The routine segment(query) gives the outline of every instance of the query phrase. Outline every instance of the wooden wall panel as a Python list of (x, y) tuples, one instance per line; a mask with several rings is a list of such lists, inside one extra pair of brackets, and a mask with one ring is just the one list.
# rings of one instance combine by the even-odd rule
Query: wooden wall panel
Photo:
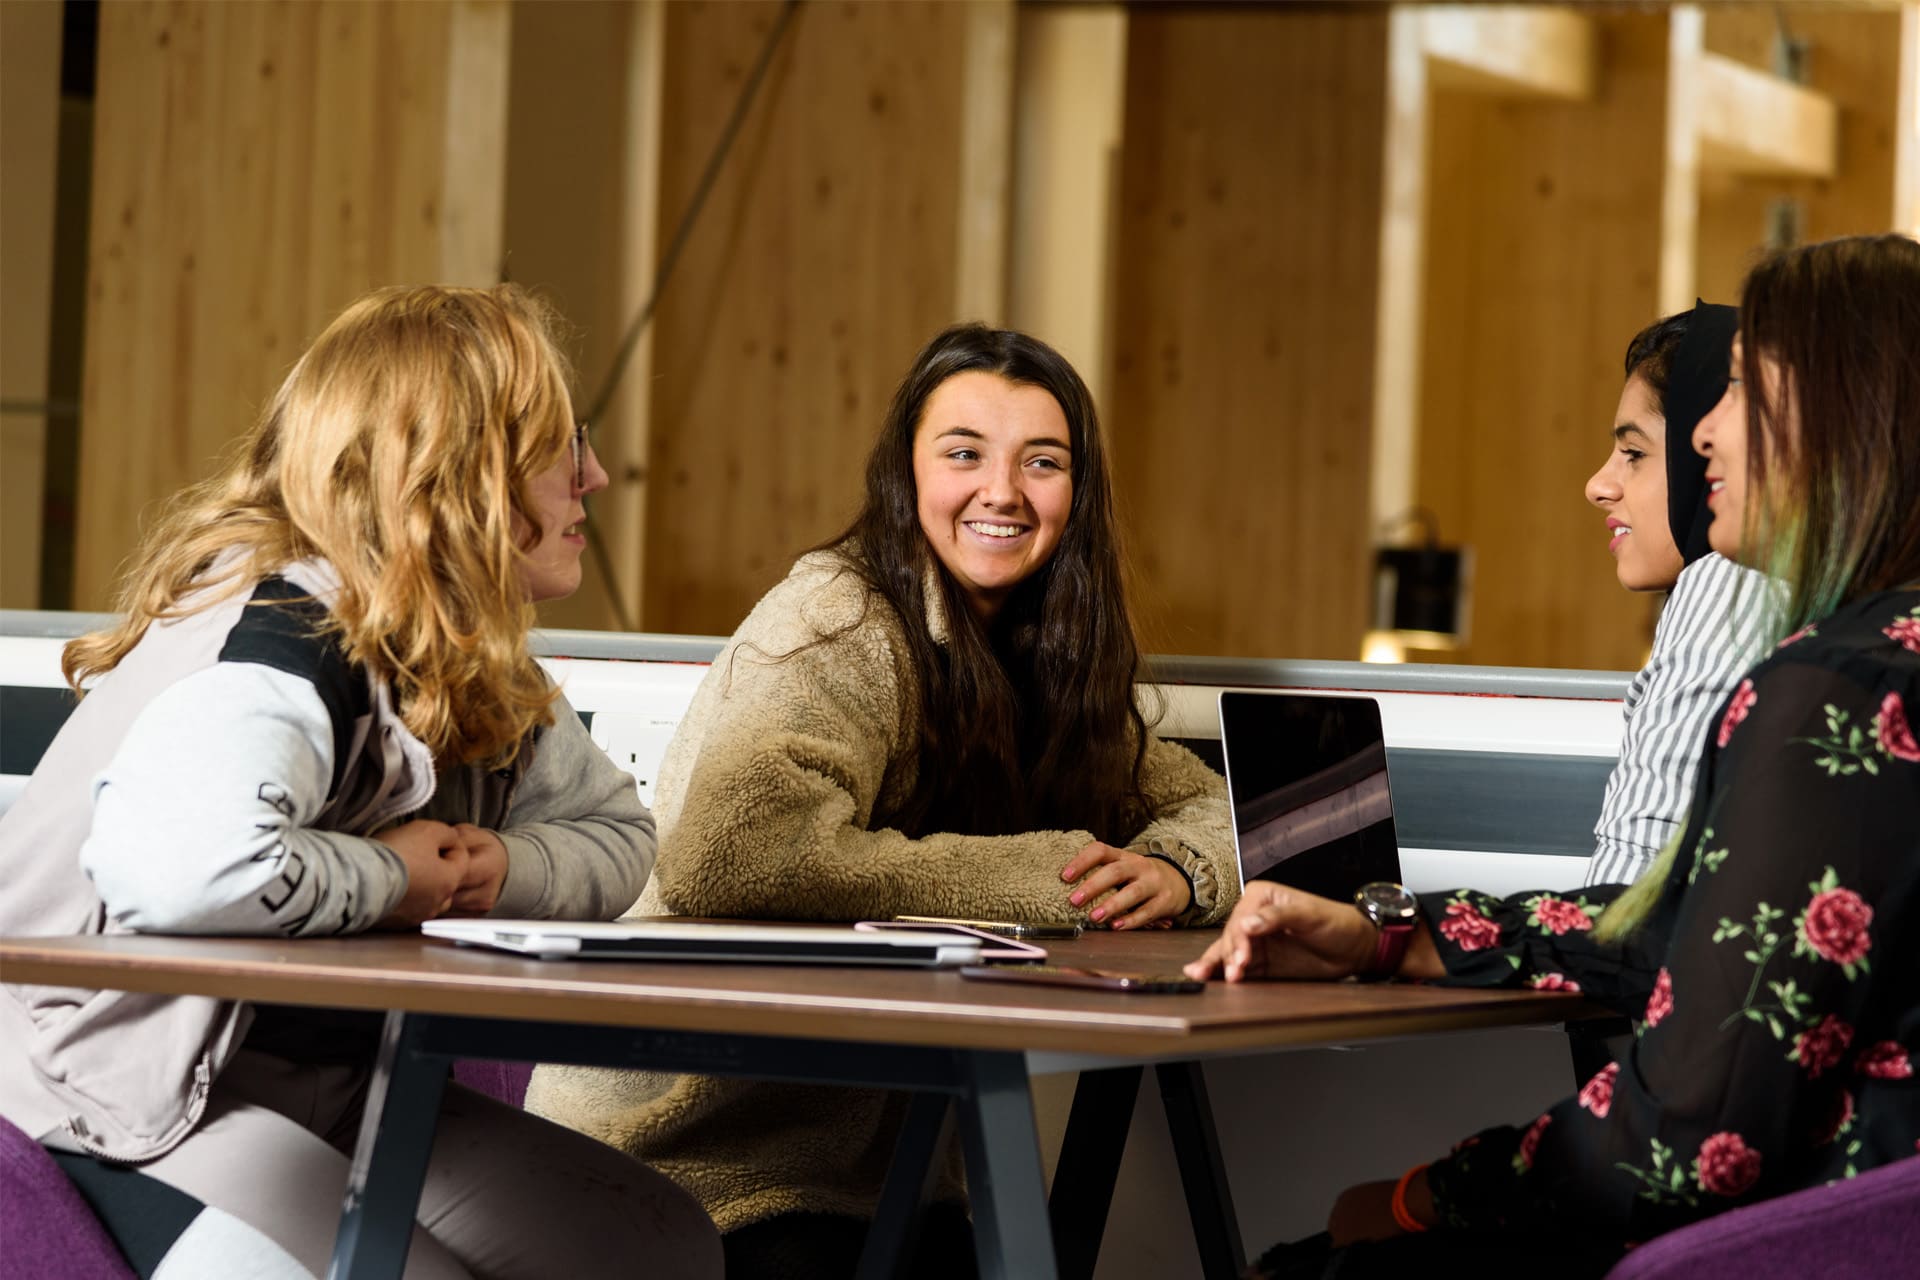
[(1131, 11), (1113, 319), (1114, 389), (1106, 411), (1148, 646), (1156, 651), (1247, 656), (1356, 658), (1370, 593), (1369, 470), (1388, 26), (1387, 13), (1155, 8)]
[(47, 399), (56, 197), (55, 178), (60, 116), (61, 5), (53, 0), (21, 0), (0, 6), (0, 168), (6, 176), (0, 188), (0, 377), (0, 491), (0, 608), (40, 608), (41, 526), (49, 430), (72, 430), (69, 417), (49, 417), (37, 408)]
[[(663, 631), (727, 634), (803, 548), (833, 533), (858, 506), (863, 462), (892, 390), (920, 345), (954, 317), (966, 14), (965, 5), (885, 5), (822, 1), (801, 7), (670, 286), (656, 320), (643, 627)], [(675, 226), (778, 9), (763, 3), (681, 3), (667, 7), (660, 198), (662, 228)]]
[(1768, 243), (1768, 208), (1781, 199), (1795, 199), (1802, 209), (1801, 240), (1812, 241), (1841, 235), (1884, 232), (1900, 226), (1895, 180), (1902, 123), (1899, 119), (1902, 14), (1898, 8), (1805, 3), (1778, 5), (1738, 4), (1709, 7), (1705, 12), (1705, 48), (1755, 67), (1772, 70), (1773, 40), (1782, 22), (1793, 35), (1809, 42), (1808, 86), (1831, 98), (1839, 108), (1838, 170), (1832, 179), (1709, 178), (1702, 183), (1698, 235), (1698, 275), (1701, 295), (1736, 302), (1741, 279)]
[[(505, 96), (474, 103), (475, 86), (504, 85), (508, 10), (503, 0), (377, 5), (346, 3), (202, 4), (131, 0), (102, 7), (75, 607), (101, 608), (152, 504), (207, 472), (217, 454), (251, 421), (312, 334), (343, 305), (372, 286), (431, 281), (488, 283), (498, 265)], [(447, 108), (455, 93), (466, 95), (457, 121)]]
[(1418, 489), (1447, 540), (1471, 545), (1477, 558), (1471, 643), (1456, 659), (1487, 664), (1621, 669), (1640, 666), (1650, 639), (1651, 601), (1626, 595), (1616, 584), (1599, 514), (1582, 499), (1583, 482), (1606, 457), (1625, 344), (1657, 311), (1663, 184), (1667, 35), (1665, 14), (1613, 14), (1600, 19), (1601, 65), (1596, 97), (1588, 103), (1521, 102), (1437, 92), (1432, 102), (1426, 332)]

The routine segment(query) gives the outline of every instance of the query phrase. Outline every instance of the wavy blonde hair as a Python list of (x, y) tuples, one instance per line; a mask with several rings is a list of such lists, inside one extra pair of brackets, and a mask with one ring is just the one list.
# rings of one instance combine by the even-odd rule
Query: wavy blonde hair
[(352, 303), (314, 342), (216, 474), (175, 496), (130, 561), (116, 602), (123, 620), (66, 646), (62, 670), (74, 688), (115, 668), (155, 621), (192, 615), (300, 560), (317, 557), (330, 563), (341, 580), (328, 625), (351, 661), (392, 682), (402, 721), (444, 763), (507, 762), (534, 727), (551, 723), (554, 690), (527, 649), (533, 614), (521, 573), (524, 556), (541, 534), (528, 491), (529, 479), (566, 458), (573, 428), (558, 316), (548, 305), (515, 286), (486, 289), (429, 286), (380, 290)]

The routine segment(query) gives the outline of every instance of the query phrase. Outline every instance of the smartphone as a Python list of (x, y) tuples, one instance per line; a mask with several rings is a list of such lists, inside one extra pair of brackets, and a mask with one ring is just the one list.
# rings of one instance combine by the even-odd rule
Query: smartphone
[(958, 970), (963, 978), (990, 981), (1021, 982), (1142, 993), (1190, 993), (1202, 991), (1206, 984), (1177, 973), (1152, 975), (1086, 968), (1039, 965), (1004, 966), (981, 966), (967, 965)]
[(1082, 936), (1082, 927), (1077, 924), (1058, 924), (907, 915), (896, 915), (893, 920), (904, 923), (935, 925), (958, 925), (1007, 937), (1025, 939), (1073, 939)]

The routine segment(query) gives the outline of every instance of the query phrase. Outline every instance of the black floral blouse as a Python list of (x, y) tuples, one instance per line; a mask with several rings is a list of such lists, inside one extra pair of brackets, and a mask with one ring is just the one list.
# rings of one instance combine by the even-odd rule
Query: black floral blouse
[(1742, 681), (1714, 721), (1682, 842), (1660, 900), (1626, 944), (1596, 944), (1590, 930), (1622, 886), (1497, 898), (1469, 891), (1422, 896), (1451, 984), (1578, 990), (1635, 1020), (1632, 1051), (1526, 1127), (1493, 1129), (1467, 1139), (1428, 1172), (1439, 1212), (1451, 1228), (1570, 1231), (1631, 1244), (1740, 1204), (1850, 1176), (1920, 1151), (1920, 752), (1908, 710), (1920, 704), (1920, 591), (1904, 590), (1859, 600), (1789, 638)]

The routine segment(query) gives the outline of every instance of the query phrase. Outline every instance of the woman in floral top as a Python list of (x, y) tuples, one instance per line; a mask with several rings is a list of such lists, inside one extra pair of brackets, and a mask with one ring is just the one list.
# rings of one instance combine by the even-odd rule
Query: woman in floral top
[[(1694, 446), (1708, 458), (1713, 548), (1793, 585), (1779, 646), (1743, 679), (1712, 722), (1685, 832), (1637, 884), (1499, 898), (1471, 891), (1421, 895), (1423, 920), (1397, 974), (1455, 984), (1574, 990), (1635, 1019), (1632, 1049), (1543, 1116), (1469, 1137), (1427, 1167), (1343, 1193), (1323, 1238), (1269, 1252), (1252, 1275), (1382, 1275), (1425, 1262), (1552, 1260), (1562, 1275), (1602, 1275), (1632, 1244), (1739, 1205), (1839, 1179), (1920, 1152), (1920, 748), (1910, 717), (1920, 714), (1920, 352), (1920, 243), (1889, 235), (1808, 245), (1767, 260), (1748, 277), (1728, 393), (1695, 431)], [(1331, 978), (1362, 971), (1376, 950), (1376, 928), (1352, 907), (1256, 881), (1215, 945), (1188, 970), (1193, 976)]]

